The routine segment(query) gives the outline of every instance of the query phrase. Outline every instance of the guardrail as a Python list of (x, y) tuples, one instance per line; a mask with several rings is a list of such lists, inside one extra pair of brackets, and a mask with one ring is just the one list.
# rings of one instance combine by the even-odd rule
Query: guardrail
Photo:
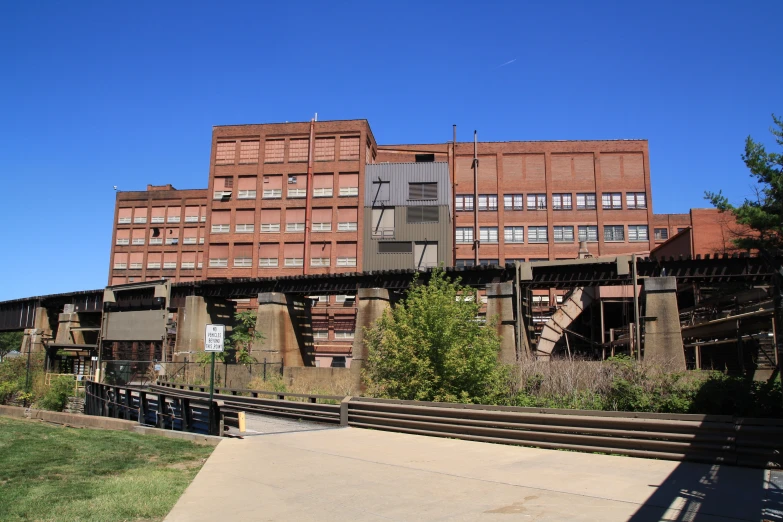
[[(778, 469), (783, 466), (783, 420), (744, 418), (714, 415), (666, 414), (527, 408), (410, 401), (287, 393), (270, 391), (216, 388), (221, 413), (226, 422), (234, 425), (237, 412), (255, 413), (388, 431), (475, 441), (671, 460), (682, 460)], [(150, 388), (152, 393), (162, 394), (169, 399), (207, 400), (208, 390), (206, 386), (182, 385), (160, 381)]]
[[(161, 392), (151, 392), (142, 388), (104, 384), (88, 380), (85, 384), (85, 397), (84, 414), (89, 415), (102, 416), (134, 421), (144, 425), (173, 430), (194, 432), (211, 435), (220, 435), (223, 430), (222, 401), (212, 401), (211, 406), (208, 399), (174, 396)], [(209, 421), (210, 417), (209, 413), (210, 405), (212, 409), (212, 425)]]

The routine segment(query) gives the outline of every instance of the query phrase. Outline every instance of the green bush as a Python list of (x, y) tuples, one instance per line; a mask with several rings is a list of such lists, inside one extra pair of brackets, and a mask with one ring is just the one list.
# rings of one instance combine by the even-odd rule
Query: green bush
[(38, 400), (36, 404), (39, 408), (54, 411), (62, 411), (66, 405), (69, 397), (74, 394), (74, 379), (69, 376), (59, 376), (52, 380), (49, 388), (43, 396)]

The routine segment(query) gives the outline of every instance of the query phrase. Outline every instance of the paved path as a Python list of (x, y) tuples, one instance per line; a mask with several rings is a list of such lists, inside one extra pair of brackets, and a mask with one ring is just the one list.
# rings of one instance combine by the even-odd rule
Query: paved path
[(739, 521), (781, 520), (780, 477), (762, 470), (546, 450), (347, 428), (273, 434), (222, 441), (167, 517), (168, 522), (231, 521), (483, 521), (552, 520), (585, 521)]

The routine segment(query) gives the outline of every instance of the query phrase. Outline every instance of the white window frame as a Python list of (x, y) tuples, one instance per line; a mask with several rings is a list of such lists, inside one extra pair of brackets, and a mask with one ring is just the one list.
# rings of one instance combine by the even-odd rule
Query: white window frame
[(119, 218), (118, 219), (118, 224), (131, 224), (131, 217), (121, 217)]
[(345, 330), (335, 330), (335, 339), (353, 339), (355, 335), (355, 331)]
[(606, 192), (602, 194), (602, 210), (622, 210), (622, 193), (618, 192)]
[(504, 226), (504, 243), (510, 243), (515, 244), (524, 243), (524, 226)]
[(313, 197), (333, 197), (333, 189), (332, 187), (328, 187), (326, 188), (314, 188), (313, 191)]
[(270, 258), (259, 258), (258, 266), (261, 268), (277, 268), (279, 262), (278, 258)]
[[(669, 232), (668, 228), (663, 227), (665, 228), (654, 228), (654, 237), (656, 241), (664, 241), (668, 240), (669, 236)], [(663, 232), (660, 235), (659, 232)]]
[(307, 190), (303, 188), (287, 188), (287, 198), (292, 199), (305, 198), (307, 195)]
[(127, 263), (114, 263), (113, 265), (113, 269), (116, 270), (123, 270), (127, 269)]
[(455, 244), (472, 244), (474, 241), (474, 231), (473, 227), (457, 227), (455, 235)]
[(286, 232), (303, 232), (305, 229), (305, 223), (286, 223)]
[[(598, 225), (579, 225), (577, 231), (577, 237), (578, 241), (594, 242), (598, 242)], [(592, 240), (590, 237), (590, 233), (592, 230), (594, 233), (594, 237)], [(584, 239), (582, 239), (582, 232), (584, 232)]]
[(141, 237), (143, 238), (133, 238), (131, 242), (132, 245), (144, 245), (145, 243), (145, 238)]
[[(548, 243), (548, 227), (544, 226), (527, 226), (528, 239), (528, 243)], [(540, 236), (543, 232), (543, 237)]]
[(167, 222), (170, 223), (180, 223), (181, 221), (181, 216), (168, 216), (167, 218)]
[(552, 195), (552, 202), (553, 210), (572, 210), (573, 208), (572, 193), (556, 193)]
[(303, 258), (284, 258), (284, 266), (287, 267), (303, 267)]
[(158, 237), (159, 238), (150, 238), (149, 241), (149, 245), (162, 245), (163, 243), (163, 239)]
[(198, 222), (199, 221), (199, 217), (198, 215), (194, 216), (190, 215), (186, 215), (185, 218), (185, 222), (188, 223)]
[(528, 194), (526, 204), (528, 211), (538, 211), (547, 209), (547, 198), (545, 193), (536, 193), (532, 194)]
[(230, 198), (232, 194), (233, 190), (216, 190), (213, 194), (213, 200), (221, 200), (225, 198)]
[(355, 301), (356, 298), (355, 295), (339, 294), (335, 296), (335, 303), (340, 304), (344, 303), (348, 301)]
[(139, 262), (129, 263), (129, 269), (134, 270), (141, 270), (143, 267), (143, 263)]
[(235, 257), (233, 260), (233, 267), (238, 268), (252, 268), (252, 257), (242, 256), (244, 257)]
[(177, 264), (175, 260), (174, 262), (164, 262), (163, 265), (163, 269), (166, 270), (173, 270), (177, 268)]
[(159, 262), (148, 262), (147, 264), (147, 268), (148, 270), (153, 269), (160, 269), (161, 267), (161, 263)]
[(315, 258), (311, 258), (311, 262), (310, 266), (313, 267), (329, 267), (330, 265), (330, 258), (316, 257)]
[[(625, 229), (624, 225), (604, 225), (604, 242), (625, 242)], [(611, 236), (613, 237), (611, 239), (607, 239), (606, 233), (608, 228), (612, 230)], [(616, 233), (619, 229), (621, 238), (616, 238), (617, 234)]]
[(181, 264), (181, 268), (184, 269), (195, 269), (195, 262), (184, 262), (184, 260)]
[(192, 245), (197, 244), (197, 238), (195, 237), (186, 237), (184, 238), (183, 239), (183, 245)]
[(130, 240), (127, 238), (117, 238), (116, 241), (116, 245), (125, 246), (126, 246), (130, 244)]
[(341, 187), (339, 190), (339, 196), (358, 196), (358, 187)]
[[(577, 199), (576, 210), (596, 210), (596, 193), (577, 193)], [(580, 200), (582, 201), (580, 204)]]
[(328, 232), (332, 230), (331, 222), (323, 222), (319, 223), (313, 223), (312, 226), (312, 231), (315, 231)]
[(179, 243), (179, 239), (178, 237), (176, 238), (166, 238), (165, 243), (167, 245), (178, 245)]
[(203, 237), (199, 237), (199, 244), (204, 244), (205, 240), (205, 238)]
[(338, 232), (341, 231), (357, 231), (358, 229), (358, 223), (356, 222), (338, 222)]
[(282, 198), (282, 189), (264, 189), (262, 193), (262, 199), (278, 199)]
[(646, 194), (643, 192), (626, 192), (626, 205), (627, 209), (647, 209), (646, 200)]
[(474, 211), (474, 199), (473, 195), (466, 195), (457, 195), (455, 199), (455, 211)]
[(575, 238), (574, 237), (574, 227), (571, 225), (563, 225), (559, 226), (553, 226), (553, 241), (556, 243), (573, 243)]
[(257, 191), (255, 190), (251, 190), (247, 189), (249, 190), (239, 190), (238, 193), (237, 199), (242, 199), (246, 200), (251, 199), (256, 199)]
[(479, 240), (481, 243), (494, 244), (498, 243), (498, 227), (480, 227)]
[(228, 266), (228, 258), (210, 258), (209, 261), (209, 268), (227, 268)]
[(230, 233), (230, 224), (218, 224), (212, 223), (211, 226), (211, 233), (215, 234), (222, 233)]
[[(628, 225), (628, 229), (627, 233), (629, 242), (649, 242), (649, 229), (648, 225)], [(640, 230), (644, 232), (644, 238), (641, 238), (639, 235)]]
[(263, 233), (269, 233), (280, 232), (280, 223), (261, 223), (261, 227), (260, 231)]
[(337, 257), (336, 266), (341, 267), (357, 267), (357, 257)]
[(136, 217), (135, 216), (133, 220), (134, 224), (143, 224), (147, 222), (147, 218), (146, 215), (144, 216), (140, 216)]
[(165, 217), (163, 216), (155, 216), (151, 217), (151, 223), (154, 224), (160, 224), (165, 222)]
[(504, 210), (513, 211), (520, 211), (524, 210), (524, 199), (523, 194), (504, 194)]
[(235, 232), (238, 233), (251, 233), (255, 232), (254, 223), (246, 223), (244, 224), (236, 224), (235, 227)]
[(497, 194), (480, 194), (478, 198), (479, 199), (478, 206), (478, 211), (497, 211), (498, 207), (497, 205), (498, 201)]

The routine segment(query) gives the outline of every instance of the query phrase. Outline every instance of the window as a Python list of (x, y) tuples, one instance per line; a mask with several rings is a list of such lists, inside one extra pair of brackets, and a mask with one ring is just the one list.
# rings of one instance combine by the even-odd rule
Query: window
[(182, 216), (176, 215), (169, 215), (167, 218), (167, 222), (170, 223), (180, 223), (181, 217)]
[(471, 195), (457, 195), (455, 199), (455, 211), (474, 211), (474, 197)]
[(624, 227), (621, 225), (609, 225), (604, 227), (604, 240), (610, 242), (617, 242), (624, 241)]
[(115, 262), (113, 266), (114, 269), (117, 270), (123, 270), (127, 269), (127, 263), (123, 262)]
[(164, 223), (164, 216), (152, 216), (151, 221), (151, 223)]
[(245, 224), (237, 224), (235, 225), (237, 234), (238, 233), (250, 233), (254, 232), (254, 224), (252, 223), (249, 223)]
[(331, 187), (327, 187), (323, 188), (314, 188), (313, 191), (313, 197), (332, 197), (333, 195), (333, 188)]
[(341, 187), (340, 190), (339, 195), (342, 196), (358, 196), (358, 187)]
[(281, 140), (267, 140), (265, 143), (265, 155), (264, 159), (265, 163), (282, 163), (284, 160), (284, 140), (280, 139)]
[(142, 215), (144, 216), (135, 216), (133, 220), (133, 222), (137, 224), (141, 224), (146, 223), (147, 219), (146, 215)]
[(147, 265), (147, 269), (160, 269), (161, 267), (161, 263), (159, 262), (148, 262)]
[(335, 339), (353, 339), (354, 337), (354, 331), (344, 330), (335, 330)]
[(117, 238), (116, 241), (116, 245), (123, 245), (121, 246), (129, 245), (129, 238)]
[(412, 206), (407, 208), (407, 224), (424, 223), (439, 223), (438, 206)]
[(596, 209), (596, 193), (577, 193), (577, 210), (592, 210)]
[(681, 228), (677, 228), (677, 234), (679, 234), (687, 230), (690, 227), (685, 227)]
[(458, 227), (456, 230), (455, 242), (459, 244), (469, 244), (473, 242), (473, 227)]
[(226, 268), (228, 265), (228, 259), (226, 258), (210, 258), (209, 261), (209, 267), (212, 268)]
[(527, 199), (527, 210), (546, 210), (546, 194), (528, 194)]
[(259, 141), (256, 140), (252, 141), (240, 141), (240, 164), (251, 164), (258, 163), (259, 151)]
[(287, 267), (302, 267), (303, 265), (303, 258), (285, 258), (284, 261), (284, 266)]
[(287, 180), (288, 184), (297, 184), (298, 180), (298, 177), (295, 175), (288, 175), (288, 176)]
[(259, 258), (259, 267), (264, 268), (273, 268), (278, 267), (278, 258), (262, 257), (263, 258)]
[(238, 193), (238, 199), (256, 199), (256, 194), (257, 194), (256, 190), (239, 190)]
[(585, 226), (578, 226), (578, 241), (597, 242), (598, 240), (598, 227), (595, 225), (589, 225)]
[(178, 238), (172, 237), (168, 237), (170, 238), (166, 238), (165, 244), (170, 245), (177, 245), (178, 243)]
[(302, 188), (289, 188), (287, 191), (287, 197), (290, 198), (302, 198), (306, 197), (306, 189)]
[(142, 236), (142, 238), (133, 238), (132, 240), (132, 244), (135, 245), (143, 245), (145, 244), (145, 240)]
[(265, 199), (278, 199), (282, 197), (282, 189), (264, 189), (262, 193), (262, 198)]
[(389, 201), (390, 197), (390, 181), (373, 181), (372, 186), (372, 190), (373, 204), (380, 202), (384, 202)]
[(214, 222), (211, 226), (211, 232), (214, 233), (229, 233), (230, 231), (230, 225), (228, 224), (214, 224)]
[(304, 139), (291, 139), (289, 143), (289, 162), (307, 162), (309, 153), (309, 137)]
[(340, 138), (340, 160), (360, 160), (360, 154), (359, 149), (360, 147), (360, 137), (343, 137)]
[(479, 195), (479, 211), (497, 211), (497, 205), (498, 201), (497, 199), (497, 195), (491, 195), (487, 194), (485, 195)]
[(162, 238), (150, 238), (149, 243), (149, 245), (161, 245), (164, 243), (163, 242)]
[(311, 266), (314, 267), (329, 267), (330, 265), (330, 259), (328, 258), (318, 258), (314, 257), (312, 258), (311, 259)]
[(199, 240), (199, 244), (204, 244), (204, 237), (200, 237)]
[(572, 195), (569, 193), (563, 193), (561, 194), (553, 194), (552, 198), (553, 200), (553, 210), (572, 210)]
[(192, 245), (197, 243), (197, 238), (195, 237), (187, 237), (183, 238), (183, 244), (188, 245)]
[(328, 330), (313, 330), (313, 339), (328, 339)]
[(216, 146), (216, 157), (215, 161), (216, 165), (234, 164), (235, 160), (236, 142), (232, 141), (230, 142), (218, 142)]
[(322, 231), (320, 232), (327, 231), (325, 232), (331, 231), (331, 222), (322, 222), (318, 223), (313, 223), (312, 226), (312, 231)]
[(654, 239), (657, 241), (664, 241), (668, 239), (668, 229), (666, 228), (655, 228), (654, 231)]
[(199, 220), (199, 216), (197, 215), (187, 215), (185, 218), (185, 222), (188, 223), (198, 222)]
[(387, 208), (373, 208), (371, 218), (371, 236), (375, 238), (390, 237), (394, 237), (394, 207)]
[(286, 232), (297, 232), (304, 231), (305, 225), (305, 223), (286, 223)]
[(335, 296), (335, 302), (339, 304), (342, 304), (347, 302), (350, 303), (355, 301), (355, 295), (347, 295), (339, 294)]
[(627, 192), (626, 195), (626, 205), (628, 209), (646, 209), (646, 196), (644, 192)]
[(338, 231), (357, 231), (358, 227), (358, 226), (357, 222), (339, 222), (338, 225)]
[(505, 226), (504, 229), (504, 239), (505, 243), (524, 243), (524, 227), (520, 226)]
[(412, 244), (409, 242), (378, 242), (378, 253), (412, 253)]
[(437, 199), (437, 183), (428, 182), (426, 183), (409, 183), (409, 193), (408, 200), (428, 200)]
[(455, 266), (458, 268), (466, 268), (475, 266), (475, 261), (472, 259), (457, 259), (456, 262)]
[(547, 295), (533, 295), (532, 297), (533, 305), (536, 306), (549, 306), (550, 302), (550, 297)]
[(622, 209), (622, 202), (621, 204), (622, 194), (620, 193), (602, 193), (602, 209)]
[(262, 223), (261, 226), (261, 232), (279, 232), (280, 230), (280, 223)]
[(562, 304), (564, 299), (564, 296), (562, 295), (557, 295), (555, 296), (556, 304)]
[(499, 260), (497, 259), (480, 259), (479, 262), (479, 266), (499, 266)]
[(435, 160), (435, 154), (433, 153), (428, 153), (426, 154), (416, 154), (415, 157), (415, 163), (434, 162)]
[(118, 224), (130, 224), (131, 222), (131, 217), (129, 216), (127, 217), (119, 217), (118, 220)]
[(504, 210), (524, 210), (523, 203), (523, 194), (504, 194)]
[(553, 234), (554, 242), (563, 243), (570, 243), (574, 242), (574, 226), (553, 226)]
[(547, 243), (548, 239), (547, 226), (528, 226), (528, 243)]
[(437, 242), (416, 242), (414, 245), (414, 267), (418, 269), (424, 268), (435, 267), (438, 265), (438, 246)]
[(184, 262), (184, 260), (181, 264), (181, 268), (184, 269), (194, 269), (195, 267), (195, 262)]
[(337, 266), (340, 267), (356, 267), (357, 260), (356, 257), (337, 257)]
[(163, 265), (163, 269), (168, 270), (175, 269), (177, 268), (177, 264), (174, 260), (174, 262), (164, 262)]
[(214, 191), (213, 199), (215, 200), (228, 201), (232, 195), (232, 191), (220, 190), (216, 190), (218, 191)]
[(481, 242), (490, 243), (498, 243), (498, 227), (480, 227), (480, 236), (479, 238)]
[(628, 241), (648, 241), (648, 225), (628, 225)]
[(315, 139), (314, 156), (315, 161), (333, 161), (335, 154), (335, 138), (332, 137), (328, 138), (319, 138)]
[(505, 262), (507, 265), (511, 264), (512, 266), (516, 262), (524, 263), (526, 259), (522, 258), (507, 258), (506, 257)]

